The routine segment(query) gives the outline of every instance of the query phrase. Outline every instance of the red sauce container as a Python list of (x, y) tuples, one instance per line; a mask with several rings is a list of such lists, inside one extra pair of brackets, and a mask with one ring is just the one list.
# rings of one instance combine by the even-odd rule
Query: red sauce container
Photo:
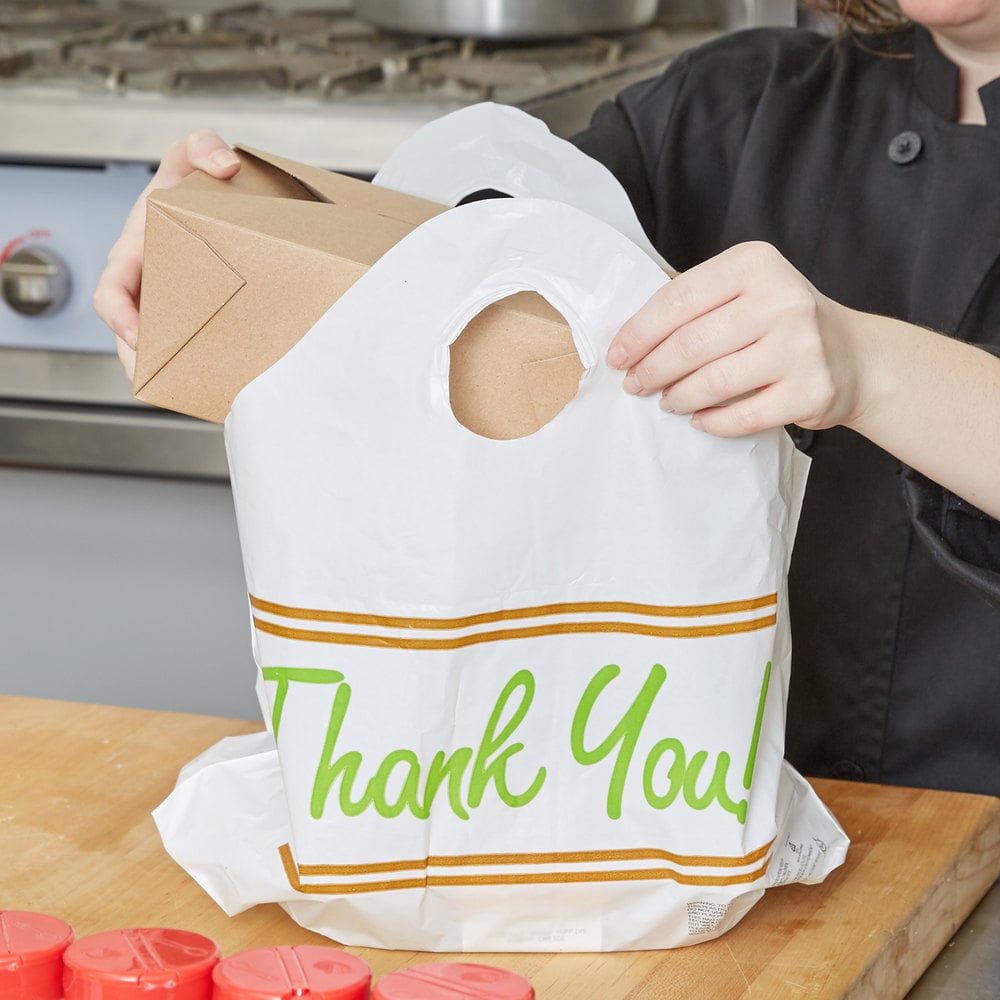
[(129, 928), (99, 933), (78, 939), (64, 953), (64, 994), (67, 1000), (210, 1000), (212, 991), (211, 974), (220, 957), (218, 946), (211, 939), (190, 931), (164, 928)]
[(214, 991), (213, 1000), (287, 1000), (308, 995), (309, 1000), (368, 1000), (370, 993), (371, 970), (365, 962), (353, 955), (333, 947), (301, 945), (253, 949), (229, 956), (217, 965), (213, 972)]
[(414, 966), (384, 976), (376, 983), (371, 1000), (534, 1000), (534, 990), (529, 981), (512, 972), (494, 967), (470, 963), (439, 963)]
[(0, 910), (0, 1000), (58, 1000), (63, 994), (63, 954), (72, 941), (74, 934), (71, 926), (58, 918), (28, 911)]

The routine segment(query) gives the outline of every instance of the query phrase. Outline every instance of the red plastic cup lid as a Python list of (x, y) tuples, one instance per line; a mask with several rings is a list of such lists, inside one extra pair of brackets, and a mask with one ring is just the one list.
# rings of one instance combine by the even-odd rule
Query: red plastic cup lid
[(333, 947), (301, 945), (291, 945), (248, 950), (225, 958), (213, 971), (214, 991), (213, 1000), (281, 1000), (308, 995), (311, 1000), (368, 1000), (372, 969), (358, 957)]
[(219, 949), (213, 940), (191, 931), (162, 928), (131, 928), (100, 933), (78, 939), (63, 954), (65, 1000), (206, 1000), (210, 1000), (212, 987), (211, 972), (219, 960)]
[(377, 982), (371, 1000), (534, 1000), (534, 990), (528, 980), (508, 970), (471, 963), (440, 963), (415, 966), (386, 975)]
[(0, 910), (0, 999), (5, 1000), (55, 1000), (62, 996), (63, 954), (73, 939), (73, 929), (68, 923), (56, 917), (28, 911)]

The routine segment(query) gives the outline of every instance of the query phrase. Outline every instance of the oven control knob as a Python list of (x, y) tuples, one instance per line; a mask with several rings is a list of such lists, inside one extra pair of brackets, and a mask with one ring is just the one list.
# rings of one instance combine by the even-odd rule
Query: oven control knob
[(61, 258), (50, 250), (34, 246), (21, 248), (6, 259), (0, 267), (0, 295), (15, 311), (26, 316), (40, 316), (56, 312), (65, 304), (70, 292), (70, 279), (68, 267)]

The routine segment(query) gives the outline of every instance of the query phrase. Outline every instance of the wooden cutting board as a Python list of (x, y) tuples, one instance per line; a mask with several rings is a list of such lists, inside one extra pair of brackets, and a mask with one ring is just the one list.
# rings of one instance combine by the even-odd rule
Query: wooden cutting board
[[(979, 796), (816, 780), (815, 788), (837, 816), (853, 841), (846, 864), (819, 886), (792, 885), (770, 890), (739, 926), (720, 939), (686, 949), (639, 953), (476, 956), (478, 960), (512, 969), (532, 980), (539, 1000), (764, 1000), (831, 998), (892, 1000), (905, 994), (1000, 873), (1000, 800)], [(173, 926), (197, 931), (217, 940), (224, 955), (264, 945), (329, 942), (297, 926), (277, 905), (259, 906), (233, 918), (226, 917), (163, 850), (149, 813), (170, 791), (180, 766), (222, 737), (261, 728), (257, 724), (206, 717), (0, 696), (0, 908), (45, 911), (69, 921), (80, 935), (124, 926)], [(416, 953), (351, 948), (380, 975), (430, 958)]]

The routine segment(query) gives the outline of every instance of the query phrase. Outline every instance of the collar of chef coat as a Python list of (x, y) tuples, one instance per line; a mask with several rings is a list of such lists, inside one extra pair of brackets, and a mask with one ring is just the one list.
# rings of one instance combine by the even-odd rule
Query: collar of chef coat
[[(915, 36), (916, 85), (923, 100), (943, 119), (953, 122), (957, 119), (959, 96), (959, 68), (938, 49), (929, 30), (917, 25)], [(1000, 79), (996, 79), (978, 89), (988, 126), (1000, 127)]]

